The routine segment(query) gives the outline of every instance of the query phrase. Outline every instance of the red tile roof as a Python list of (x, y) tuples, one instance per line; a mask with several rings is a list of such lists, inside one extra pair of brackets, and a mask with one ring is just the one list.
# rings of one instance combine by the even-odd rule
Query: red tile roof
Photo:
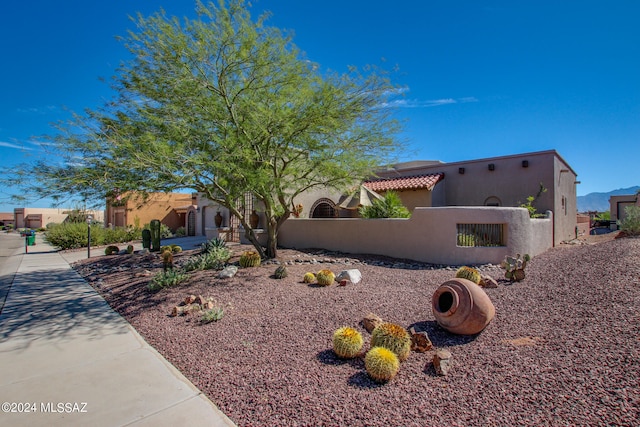
[(414, 176), (395, 178), (384, 179), (364, 182), (364, 185), (371, 190), (378, 192), (379, 191), (397, 190), (422, 189), (432, 190), (436, 184), (444, 178), (444, 173), (439, 173), (435, 174), (430, 174)]

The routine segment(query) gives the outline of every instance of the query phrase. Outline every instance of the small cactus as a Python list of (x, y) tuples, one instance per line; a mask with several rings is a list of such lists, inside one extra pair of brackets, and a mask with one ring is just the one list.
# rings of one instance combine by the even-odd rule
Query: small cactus
[(258, 267), (261, 263), (261, 258), (259, 254), (254, 251), (245, 251), (241, 256), (239, 262), (240, 267), (244, 268), (253, 267)]
[(383, 347), (388, 349), (395, 353), (400, 361), (406, 360), (409, 356), (411, 349), (411, 337), (406, 329), (396, 324), (386, 322), (379, 325), (372, 331), (371, 344), (372, 347)]
[(455, 277), (457, 278), (461, 278), (469, 280), (475, 284), (479, 284), (481, 280), (481, 276), (480, 272), (476, 269), (471, 267), (465, 266), (461, 266), (457, 271)]
[(119, 250), (120, 249), (116, 246), (114, 245), (110, 245), (106, 247), (105, 251), (105, 255), (107, 255), (118, 254)]
[(171, 244), (173, 245), (170, 245), (170, 248), (173, 253), (179, 253), (183, 250), (181, 246), (175, 244)]
[(400, 363), (398, 358), (395, 353), (390, 350), (383, 347), (375, 347), (368, 351), (365, 357), (365, 368), (368, 374), (377, 382), (386, 382), (392, 379), (398, 372)]
[(328, 286), (333, 284), (335, 280), (335, 275), (332, 271), (327, 269), (322, 269), (324, 270), (321, 270), (317, 273), (316, 278), (318, 285), (324, 286)]
[(511, 281), (519, 281), (524, 280), (525, 276), (524, 270), (528, 261), (530, 261), (531, 258), (529, 254), (525, 254), (521, 258), (521, 254), (517, 254), (516, 257), (508, 256), (502, 262), (500, 266), (506, 270), (505, 275), (506, 278)]
[(348, 359), (357, 356), (363, 346), (363, 337), (358, 331), (353, 328), (344, 326), (336, 330), (333, 335), (333, 349), (338, 357)]
[(173, 269), (173, 254), (171, 250), (166, 250), (161, 254), (163, 261), (163, 269), (165, 272), (170, 269)]
[(128, 254), (132, 254), (134, 251), (134, 246), (132, 245), (128, 245), (127, 248), (127, 252)]
[(275, 271), (274, 276), (277, 279), (282, 279), (287, 277), (288, 276), (288, 272), (285, 265), (281, 265), (277, 267)]
[(314, 273), (308, 272), (304, 275), (303, 279), (303, 283), (314, 283), (316, 280), (316, 276)]

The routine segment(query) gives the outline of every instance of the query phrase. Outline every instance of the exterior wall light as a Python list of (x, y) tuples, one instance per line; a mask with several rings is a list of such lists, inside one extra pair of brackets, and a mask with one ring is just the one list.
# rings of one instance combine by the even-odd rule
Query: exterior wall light
[(488, 165), (488, 170), (490, 171), (494, 171), (495, 169), (495, 164), (491, 163), (489, 164)]
[(522, 167), (524, 168), (526, 168), (530, 165), (529, 164), (528, 160), (523, 160), (522, 163)]
[(463, 167), (459, 167), (458, 171), (460, 175), (461, 174), (464, 174), (465, 172), (465, 168)]

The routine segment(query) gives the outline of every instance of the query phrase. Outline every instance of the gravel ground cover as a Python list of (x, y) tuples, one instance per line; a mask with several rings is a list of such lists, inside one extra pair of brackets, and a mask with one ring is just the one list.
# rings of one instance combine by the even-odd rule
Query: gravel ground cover
[[(496, 309), (496, 318), (477, 337), (452, 336), (437, 325), (431, 311), (431, 296), (437, 287), (455, 274), (455, 268), (424, 265), (383, 258), (282, 250), (280, 262), (288, 264), (289, 277), (279, 280), (272, 277), (275, 264), (240, 270), (232, 279), (217, 279), (214, 271), (194, 273), (188, 283), (154, 293), (147, 290), (148, 272), (159, 272), (162, 265), (157, 255), (110, 256), (79, 262), (73, 266), (149, 342), (240, 426), (638, 426), (640, 415), (640, 238), (624, 238), (593, 244), (555, 247), (528, 263), (526, 280), (513, 284), (499, 279), (499, 287), (486, 290)], [(437, 376), (431, 362), (434, 351), (411, 354), (392, 381), (382, 385), (369, 380), (362, 357), (347, 361), (336, 358), (331, 349), (332, 332), (340, 326), (352, 326), (361, 331), (367, 344), (370, 336), (359, 322), (369, 312), (395, 323), (427, 332), (435, 347), (448, 349), (453, 354), (453, 367), (447, 376)], [(226, 310), (222, 320), (202, 325), (196, 315), (170, 317), (171, 309), (191, 294), (212, 297)], [(358, 267), (364, 280), (356, 285), (321, 287), (302, 283), (303, 273), (329, 267), (335, 272)], [(483, 272), (501, 279), (504, 272), (495, 266), (482, 266)], [(194, 252), (175, 255), (177, 264)]]

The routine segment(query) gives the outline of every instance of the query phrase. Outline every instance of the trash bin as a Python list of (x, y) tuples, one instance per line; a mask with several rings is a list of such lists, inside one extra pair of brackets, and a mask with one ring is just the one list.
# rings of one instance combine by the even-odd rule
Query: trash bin
[(29, 246), (33, 246), (37, 243), (35, 243), (36, 238), (35, 233), (30, 234), (32, 235), (27, 235), (26, 237), (27, 241), (27, 245)]

